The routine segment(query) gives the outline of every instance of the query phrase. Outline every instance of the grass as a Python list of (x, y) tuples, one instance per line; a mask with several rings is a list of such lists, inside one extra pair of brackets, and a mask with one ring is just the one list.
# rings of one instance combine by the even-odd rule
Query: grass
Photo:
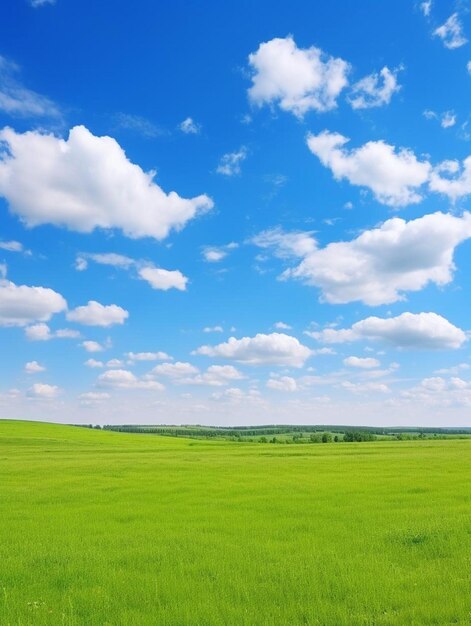
[(471, 624), (471, 440), (381, 441), (370, 443), (283, 446), (123, 434), (47, 424), (2, 421), (0, 425), (0, 626), (299, 626), (397, 626)]

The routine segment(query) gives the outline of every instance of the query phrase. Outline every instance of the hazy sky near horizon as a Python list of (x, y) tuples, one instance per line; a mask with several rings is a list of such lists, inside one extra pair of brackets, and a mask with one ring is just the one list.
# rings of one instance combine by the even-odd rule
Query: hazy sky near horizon
[(469, 2), (393, 0), (258, 2), (175, 1), (9, 0), (0, 7), (0, 417), (91, 423), (190, 423), (213, 424), (311, 423), (469, 426), (471, 403), (470, 335), (471, 189), (471, 18)]

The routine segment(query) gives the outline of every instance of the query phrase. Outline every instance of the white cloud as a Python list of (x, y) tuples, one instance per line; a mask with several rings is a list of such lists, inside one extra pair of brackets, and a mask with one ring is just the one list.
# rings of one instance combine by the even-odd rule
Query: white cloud
[(222, 156), (216, 170), (218, 174), (219, 173), (228, 176), (240, 175), (241, 171), (241, 163), (246, 159), (247, 155), (247, 150), (245, 146), (242, 146), (239, 150), (231, 153), (227, 153)]
[(87, 392), (79, 395), (79, 398), (82, 405), (88, 406), (92, 406), (104, 401), (110, 398), (110, 394), (103, 392)]
[(42, 372), (46, 370), (46, 368), (38, 363), (38, 362), (34, 360), (26, 363), (24, 369), (27, 374), (34, 374)]
[(467, 339), (465, 332), (441, 316), (432, 312), (415, 314), (406, 312), (396, 317), (386, 318), (370, 317), (355, 323), (348, 329), (325, 329), (319, 332), (311, 333), (314, 338), (326, 343), (341, 343), (367, 339), (383, 341), (399, 348), (414, 349), (456, 349), (462, 346)]
[(200, 346), (193, 354), (222, 358), (252, 365), (260, 365), (269, 364), (302, 367), (307, 359), (311, 356), (311, 350), (299, 342), (297, 338), (281, 333), (273, 333), (269, 334), (258, 334), (253, 337), (245, 337), (239, 340), (232, 336), (227, 342), (212, 346)]
[(236, 387), (231, 387), (221, 392), (216, 392), (211, 395), (211, 399), (217, 401), (226, 401), (230, 403), (238, 404), (244, 402), (260, 404), (261, 400), (259, 391), (255, 389), (251, 389), (246, 392)]
[(318, 157), (323, 165), (331, 170), (335, 180), (347, 179), (351, 184), (369, 188), (378, 202), (391, 206), (396, 207), (417, 203), (422, 200), (422, 196), (419, 192), (422, 185), (427, 182), (430, 170), (430, 164), (426, 161), (419, 161), (410, 150), (403, 148), (398, 149), (382, 141), (370, 141), (358, 148), (349, 150), (344, 147), (350, 140), (338, 133), (332, 133), (326, 130), (317, 135), (309, 134), (307, 138), (307, 144), (312, 153)]
[(219, 333), (223, 332), (223, 327), (218, 325), (218, 326), (209, 327), (204, 327), (203, 330), (204, 333), (212, 333), (216, 332)]
[(114, 116), (116, 123), (119, 128), (134, 132), (146, 138), (154, 138), (166, 134), (162, 129), (157, 126), (152, 122), (144, 117), (137, 115), (124, 113), (120, 112)]
[(373, 73), (365, 77), (353, 85), (348, 100), (353, 109), (362, 109), (378, 107), (385, 105), (389, 103), (394, 93), (398, 92), (402, 88), (398, 85), (397, 78), (397, 70), (393, 72), (386, 66), (381, 69), (379, 73)]
[(55, 398), (59, 394), (60, 390), (58, 386), (40, 383), (34, 383), (28, 391), (28, 395), (35, 397), (46, 399), (51, 399)]
[(467, 363), (460, 363), (459, 365), (453, 366), (449, 368), (443, 368), (438, 370), (434, 373), (439, 374), (455, 375), (461, 373), (462, 373), (463, 370), (467, 370), (470, 369), (470, 365)]
[(218, 366), (220, 365), (212, 365), (203, 373), (194, 375), (190, 377), (182, 378), (178, 381), (182, 384), (217, 386), (224, 386), (235, 380), (243, 379), (244, 377), (236, 368), (230, 365)]
[(66, 316), (69, 321), (73, 321), (84, 325), (93, 326), (108, 327), (115, 324), (123, 324), (125, 320), (129, 317), (128, 311), (114, 304), (110, 305), (103, 305), (96, 301), (90, 300), (87, 305), (78, 307), (68, 312)]
[(52, 224), (85, 233), (92, 232), (95, 228), (118, 229), (131, 238), (152, 237), (159, 240), (165, 238), (172, 229), (179, 230), (192, 218), (212, 208), (214, 202), (205, 194), (191, 199), (183, 199), (175, 192), (165, 193), (153, 180), (155, 172), (146, 173), (137, 165), (129, 161), (120, 145), (111, 137), (97, 137), (83, 126), (76, 126), (70, 130), (68, 141), (37, 131), (29, 131), (21, 134), (8, 127), (0, 131), (0, 141), (3, 145), (3, 150), (0, 154), (0, 194), (6, 198), (12, 212), (18, 215), (28, 227), (44, 224)]
[(167, 290), (171, 288), (175, 288), (182, 291), (186, 290), (186, 285), (189, 279), (176, 269), (172, 271), (156, 267), (146, 261), (136, 260), (126, 256), (114, 253), (90, 254), (92, 253), (82, 253), (77, 256), (75, 266), (78, 271), (83, 271), (87, 269), (89, 261), (93, 261), (99, 264), (125, 269), (135, 268), (139, 278), (148, 282), (153, 289)]
[(448, 128), (454, 126), (456, 123), (456, 116), (453, 111), (446, 111), (442, 116), (441, 122), (441, 126), (444, 128)]
[(293, 257), (302, 257), (307, 256), (317, 249), (317, 244), (315, 240), (312, 236), (312, 231), (302, 232), (285, 232), (280, 228), (263, 231), (248, 241), (253, 244), (262, 248), (272, 248), (275, 255), (280, 258), (285, 259)]
[(21, 69), (14, 63), (0, 55), (0, 111), (5, 113), (14, 117), (44, 117), (59, 118), (61, 115), (59, 108), (50, 99), (24, 87), (18, 78)]
[(48, 341), (56, 338), (59, 339), (75, 339), (80, 337), (80, 333), (78, 331), (70, 329), (59, 329), (53, 332), (46, 323), (38, 323), (25, 328), (25, 335), (28, 340), (33, 341)]
[(471, 194), (471, 156), (467, 156), (462, 162), (451, 160), (444, 161), (435, 167), (431, 173), (429, 186), (431, 190), (445, 195), (454, 202), (459, 199)]
[(295, 379), (286, 375), (281, 377), (271, 378), (267, 381), (266, 385), (268, 388), (280, 391), (292, 392), (296, 391), (298, 387)]
[(0, 249), (1, 249), (12, 252), (22, 252), (23, 250), (23, 245), (19, 242), (13, 240), (11, 241), (0, 241)]
[(102, 368), (104, 367), (104, 363), (101, 361), (97, 360), (93, 358), (91, 358), (84, 362), (84, 364), (88, 367), (93, 368)]
[(106, 367), (109, 368), (122, 368), (124, 364), (122, 360), (118, 359), (115, 358), (115, 359), (108, 360), (106, 363)]
[(207, 246), (203, 247), (202, 252), (205, 261), (213, 263), (218, 262), (226, 258), (230, 251), (234, 249), (238, 248), (238, 243), (232, 242), (228, 244), (223, 246)]
[(194, 121), (191, 117), (187, 117), (186, 119), (182, 121), (179, 127), (182, 132), (186, 134), (199, 134), (201, 130), (201, 129), (200, 125), (195, 122)]
[(469, 74), (471, 74), (471, 61), (468, 61), (466, 67)]
[(429, 120), (438, 120), (442, 128), (446, 129), (452, 127), (456, 124), (457, 117), (453, 110), (446, 111), (441, 114), (437, 113), (432, 110), (427, 109), (423, 111), (424, 117)]
[(138, 273), (141, 278), (149, 283), (153, 289), (163, 290), (166, 291), (172, 288), (182, 291), (185, 291), (187, 286), (188, 278), (182, 274), (179, 270), (175, 270), (171, 271), (151, 266), (146, 266), (138, 270)]
[(126, 355), (130, 362), (141, 361), (146, 361), (171, 360), (172, 356), (171, 358), (167, 353), (160, 351), (155, 352), (137, 352), (139, 353), (132, 352), (128, 352)]
[(359, 301), (369, 305), (385, 304), (404, 299), (404, 292), (421, 290), (430, 282), (442, 287), (452, 281), (455, 267), (453, 260), (455, 248), (471, 236), (471, 213), (464, 213), (462, 217), (436, 212), (408, 222), (400, 218), (391, 218), (377, 228), (365, 231), (356, 238), (348, 242), (334, 242), (321, 249), (316, 248), (317, 242), (307, 233), (283, 233), (280, 228), (265, 232), (252, 239), (253, 243), (263, 247), (274, 247), (274, 253), (279, 256), (286, 248), (285, 237), (289, 242), (295, 236), (309, 238), (311, 244), (300, 249), (292, 256), (299, 256), (302, 260), (298, 265), (283, 272), (281, 279), (301, 279), (305, 284), (321, 288), (321, 301), (338, 304)]
[(421, 2), (419, 6), (424, 16), (427, 17), (430, 15), (432, 6), (432, 0), (426, 0), (422, 2)]
[(128, 269), (135, 264), (134, 260), (126, 256), (114, 253), (101, 253), (97, 254), (89, 253), (81, 253), (77, 256), (75, 266), (78, 271), (83, 271), (87, 269), (89, 259), (99, 264)]
[(160, 364), (154, 367), (150, 372), (152, 375), (168, 377), (172, 379), (176, 379), (188, 377), (199, 373), (199, 369), (189, 363), (185, 362), (177, 362), (173, 363), (166, 363)]
[(383, 383), (370, 382), (366, 383), (353, 383), (349, 381), (345, 381), (340, 384), (342, 388), (355, 394), (360, 394), (381, 393), (389, 393), (391, 391), (387, 385)]
[(147, 380), (140, 380), (131, 371), (120, 369), (111, 369), (98, 376), (98, 385), (108, 387), (122, 389), (141, 389), (157, 391), (162, 391), (165, 387), (157, 381)]
[(30, 0), (30, 3), (33, 8), (36, 8), (50, 4), (51, 5), (55, 4), (57, 0)]
[(248, 91), (250, 101), (258, 106), (276, 104), (284, 111), (288, 111), (300, 118), (311, 109), (320, 112), (331, 110), (337, 106), (336, 100), (342, 90), (348, 83), (347, 75), (349, 70), (349, 64), (340, 58), (335, 58), (325, 54), (318, 48), (312, 47), (304, 49), (298, 48), (292, 37), (276, 38), (261, 44), (256, 52), (249, 55), (249, 64), (253, 73), (252, 78), (253, 84)]
[(48, 321), (54, 314), (62, 312), (67, 308), (67, 304), (62, 295), (49, 288), (22, 285), (18, 286), (12, 282), (5, 279), (0, 279), (0, 326), (25, 326), (35, 321)]
[(278, 330), (290, 330), (292, 327), (288, 324), (285, 323), (281, 321), (274, 323), (274, 328), (276, 328)]
[(344, 365), (351, 367), (363, 369), (367, 369), (376, 368), (380, 366), (380, 362), (378, 359), (370, 357), (362, 358), (363, 357), (350, 356), (343, 360)]
[(100, 352), (106, 349), (106, 346), (103, 345), (98, 342), (89, 340), (88, 340), (81, 342), (81, 345), (87, 352), (92, 353)]
[(434, 36), (438, 36), (442, 41), (445, 47), (449, 49), (455, 49), (465, 45), (468, 41), (463, 32), (461, 22), (457, 13), (455, 11), (446, 21), (446, 22), (436, 29), (433, 33)]

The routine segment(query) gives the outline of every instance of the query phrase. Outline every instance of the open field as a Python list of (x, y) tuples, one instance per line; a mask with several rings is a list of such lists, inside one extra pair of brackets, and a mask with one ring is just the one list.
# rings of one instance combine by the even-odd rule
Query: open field
[(0, 425), (0, 625), (5, 626), (229, 626), (315, 625), (332, 626), (434, 625), (471, 624), (471, 440), (384, 441), (322, 445), (276, 445), (135, 435), (54, 425), (2, 421)]

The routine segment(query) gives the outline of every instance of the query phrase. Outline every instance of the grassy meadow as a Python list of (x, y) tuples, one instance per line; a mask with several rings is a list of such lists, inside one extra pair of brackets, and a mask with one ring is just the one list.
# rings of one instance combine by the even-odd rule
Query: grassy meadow
[(380, 441), (360, 443), (277, 445), (128, 434), (40, 423), (0, 421), (0, 626), (299, 626), (396, 626), (471, 624), (471, 440)]

